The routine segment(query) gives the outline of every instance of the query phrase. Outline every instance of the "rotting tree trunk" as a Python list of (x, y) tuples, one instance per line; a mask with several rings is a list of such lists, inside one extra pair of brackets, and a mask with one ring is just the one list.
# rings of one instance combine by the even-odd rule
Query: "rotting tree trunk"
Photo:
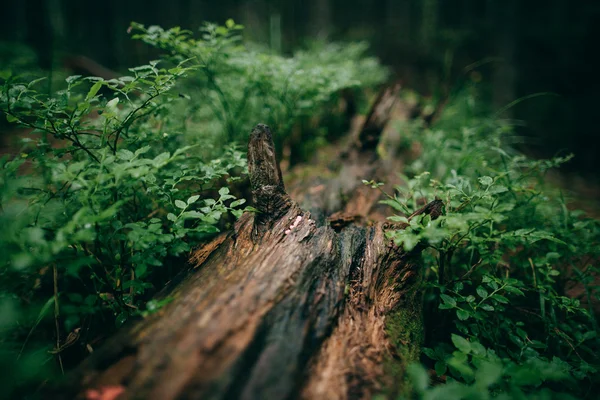
[[(420, 341), (420, 297), (417, 288), (419, 274), (418, 257), (403, 252), (384, 238), (386, 225), (377, 215), (378, 192), (363, 185), (361, 179), (384, 179), (395, 175), (378, 158), (375, 148), (399, 89), (395, 87), (381, 95), (360, 134), (329, 172), (318, 179), (310, 176), (296, 185), (294, 200), (286, 192), (269, 128), (260, 124), (251, 133), (248, 151), (249, 172), (254, 203), (260, 214), (245, 213), (237, 222), (232, 231), (221, 235), (192, 254), (193, 271), (169, 294), (174, 300), (159, 311), (116, 335), (81, 365), (59, 392), (62, 398), (90, 398), (108, 388), (120, 394), (119, 399), (330, 399), (369, 398), (383, 389), (389, 374), (384, 367), (386, 359), (397, 358), (401, 361), (413, 357)], [(386, 333), (387, 318), (409, 323), (410, 329)], [(418, 210), (436, 217), (441, 211), (441, 202), (435, 201)]]

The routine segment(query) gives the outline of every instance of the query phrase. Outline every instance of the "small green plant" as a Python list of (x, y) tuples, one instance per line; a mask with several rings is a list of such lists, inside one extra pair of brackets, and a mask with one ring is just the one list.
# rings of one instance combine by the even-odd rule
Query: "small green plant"
[[(448, 384), (431, 387), (425, 371), (420, 365), (412, 367), (411, 374), (416, 392), (424, 399), (442, 398), (487, 399), (492, 397), (509, 398), (569, 398), (564, 392), (579, 397), (590, 396), (598, 386), (598, 353), (600, 344), (593, 305), (598, 301), (598, 287), (593, 282), (598, 270), (594, 264), (600, 255), (595, 245), (600, 240), (600, 223), (584, 216), (582, 212), (569, 210), (561, 194), (554, 193), (544, 183), (544, 173), (570, 160), (570, 156), (546, 160), (531, 160), (511, 149), (511, 126), (478, 112), (475, 94), (466, 94), (449, 104), (441, 118), (431, 129), (425, 129), (418, 121), (412, 131), (418, 134), (423, 151), (409, 167), (405, 185), (401, 186), (383, 202), (393, 207), (399, 215), (389, 217), (390, 221), (408, 223), (406, 229), (388, 231), (388, 237), (408, 251), (420, 244), (427, 247), (424, 256), (426, 268), (425, 280), (426, 362)], [(443, 215), (434, 220), (425, 214), (409, 220), (405, 217), (433, 198), (440, 198), (445, 204)], [(582, 288), (583, 298), (579, 299), (567, 295), (567, 284), (571, 280)]]

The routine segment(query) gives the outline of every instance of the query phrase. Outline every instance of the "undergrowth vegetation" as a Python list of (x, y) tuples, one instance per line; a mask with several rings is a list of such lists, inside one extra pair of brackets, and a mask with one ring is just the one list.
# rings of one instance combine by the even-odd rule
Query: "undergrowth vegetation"
[[(532, 160), (510, 148), (515, 141), (510, 124), (485, 112), (477, 102), (477, 94), (467, 91), (449, 103), (438, 121), (428, 128), (420, 119), (400, 126), (408, 141), (418, 142), (420, 153), (407, 168), (404, 178), (406, 185), (398, 186), (385, 202), (396, 210), (397, 215), (389, 217), (391, 221), (409, 224), (407, 228), (387, 232), (396, 244), (410, 250), (418, 245), (425, 246), (424, 302), (425, 333), (423, 355), (424, 366), (412, 365), (408, 370), (414, 390), (422, 399), (515, 399), (530, 398), (541, 399), (592, 398), (597, 394), (600, 344), (596, 317), (600, 292), (597, 281), (600, 237), (600, 224), (580, 211), (570, 209), (561, 193), (544, 183), (545, 172), (568, 161), (570, 156), (544, 160)], [(425, 203), (438, 198), (445, 204), (443, 216), (433, 220), (427, 215), (421, 215), (408, 221), (406, 217)], [(377, 182), (364, 182), (377, 188)]]
[[(367, 43), (315, 43), (307, 50), (298, 51), (291, 57), (285, 57), (256, 45), (245, 45), (240, 34), (242, 27), (230, 20), (223, 26), (207, 23), (200, 29), (201, 37), (197, 39), (191, 31), (174, 28), (165, 30), (157, 26), (145, 27), (139, 24), (132, 24), (133, 37), (166, 52), (165, 58), (175, 64), (188, 61), (197, 68), (198, 72), (189, 77), (186, 83), (192, 89), (188, 94), (192, 103), (182, 110), (180, 118), (192, 124), (199, 124), (207, 135), (205, 139), (217, 145), (243, 140), (258, 120), (269, 125), (276, 134), (274, 138), (277, 151), (281, 152), (285, 144), (293, 144), (292, 151), (303, 154), (308, 152), (330, 135), (343, 133), (344, 129), (334, 125), (329, 133), (323, 119), (335, 114), (342, 94), (357, 88), (372, 87), (383, 82), (387, 76), (387, 70), (380, 65), (376, 59), (365, 55)], [(310, 125), (310, 121), (320, 121), (315, 125)]]
[[(168, 298), (160, 302), (149, 299), (184, 268), (188, 250), (228, 226), (244, 211), (244, 185), (236, 184), (246, 173), (245, 143), (252, 126), (261, 121), (273, 125), (280, 147), (293, 140), (293, 130), (310, 119), (333, 115), (338, 105), (342, 90), (358, 90), (385, 80), (386, 72), (374, 59), (365, 56), (365, 45), (322, 45), (287, 58), (242, 42), (241, 26), (227, 20), (226, 25), (204, 24), (197, 39), (190, 31), (132, 24), (133, 36), (165, 52), (164, 59), (130, 69), (128, 75), (109, 80), (96, 77), (69, 76), (63, 89), (48, 96), (40, 88), (41, 80), (28, 81), (2, 70), (0, 77), (0, 109), (7, 121), (24, 129), (19, 152), (0, 158), (0, 352), (1, 383), (4, 393), (34, 393), (42, 381), (76, 364), (112, 331), (132, 317), (142, 317), (159, 309)], [(326, 134), (303, 140), (303, 147), (312, 145)]]
[[(132, 69), (119, 79), (71, 76), (60, 91), (47, 95), (40, 80), (29, 81), (0, 70), (0, 109), (7, 121), (25, 133), (17, 153), (0, 157), (0, 364), (3, 394), (33, 394), (43, 381), (75, 365), (125, 321), (151, 314), (171, 299), (155, 301), (151, 298), (185, 268), (188, 251), (227, 227), (249, 207), (245, 207), (246, 137), (254, 125), (261, 122), (273, 127), (277, 151), (290, 148), (289, 159), (301, 160), (317, 146), (341, 132), (347, 119), (341, 106), (387, 78), (387, 71), (366, 54), (365, 44), (317, 44), (288, 58), (242, 40), (243, 27), (230, 20), (224, 25), (204, 24), (198, 37), (191, 31), (132, 24), (133, 37), (165, 53), (162, 59)], [(600, 224), (568, 206), (561, 193), (544, 183), (545, 172), (568, 161), (570, 156), (546, 160), (531, 160), (511, 148), (515, 139), (510, 124), (481, 109), (474, 93), (467, 92), (450, 103), (431, 128), (419, 119), (402, 125), (401, 131), (422, 150), (407, 167), (403, 185), (384, 202), (398, 212), (388, 219), (409, 227), (388, 232), (389, 238), (407, 250), (423, 245), (426, 268), (423, 275), (425, 331), (422, 365), (411, 365), (408, 371), (416, 396), (425, 399), (551, 398), (592, 397), (598, 388), (598, 272)], [(444, 215), (434, 220), (423, 214), (408, 221), (407, 216), (436, 197), (445, 204)]]

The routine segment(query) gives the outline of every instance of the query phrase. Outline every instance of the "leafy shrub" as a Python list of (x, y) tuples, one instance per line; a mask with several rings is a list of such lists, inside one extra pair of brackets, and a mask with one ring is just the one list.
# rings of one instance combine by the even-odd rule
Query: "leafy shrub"
[[(237, 208), (244, 200), (236, 200), (227, 187), (218, 188), (226, 177), (237, 177), (245, 172), (245, 159), (240, 151), (231, 146), (212, 159), (200, 157), (196, 149), (200, 144), (187, 145), (178, 138), (179, 122), (170, 118), (169, 111), (177, 97), (169, 93), (177, 80), (191, 70), (183, 65), (166, 70), (153, 61), (149, 65), (131, 69), (132, 75), (108, 81), (97, 78), (69, 77), (66, 88), (51, 98), (35, 91), (36, 82), (24, 84), (10, 78), (5, 81), (0, 92), (0, 104), (8, 120), (29, 128), (38, 134), (25, 139), (26, 145), (17, 157), (3, 157), (1, 164), (1, 213), (0, 252), (3, 256), (0, 282), (3, 301), (13, 303), (17, 299), (34, 302), (49, 298), (54, 307), (42, 307), (35, 326), (53, 309), (57, 320), (55, 352), (60, 352), (65, 344), (61, 339), (65, 334), (85, 329), (95, 333), (107, 319), (120, 325), (131, 315), (140, 314), (149, 298), (147, 291), (169, 275), (160, 269), (169, 259), (188, 253), (191, 243), (197, 243), (219, 230), (217, 225), (226, 212), (242, 213)], [(17, 327), (12, 333), (14, 338), (24, 338), (20, 330), (32, 328), (28, 321), (16, 318), (12, 321), (2, 321), (6, 328)], [(108, 98), (99, 94), (101, 87), (112, 93)]]
[[(224, 27), (207, 22), (200, 30), (200, 38), (195, 38), (193, 32), (176, 28), (166, 30), (157, 26), (145, 27), (139, 24), (132, 24), (135, 39), (139, 39), (166, 52), (166, 59), (176, 64), (191, 59), (198, 71), (190, 77), (187, 85), (195, 89), (190, 95), (196, 107), (189, 110), (194, 114), (191, 121), (209, 127), (206, 132), (224, 132), (208, 138), (218, 144), (241, 140), (258, 120), (267, 124), (275, 131), (276, 150), (281, 151), (284, 141), (291, 139), (293, 127), (303, 120), (329, 116), (331, 107), (336, 104), (342, 90), (376, 86), (387, 78), (387, 71), (373, 58), (364, 56), (367, 48), (366, 43), (340, 44), (314, 44), (309, 50), (296, 52), (292, 57), (285, 57), (242, 42), (242, 26), (229, 20)], [(312, 142), (320, 138), (305, 135), (294, 144), (301, 146), (311, 146)]]
[[(466, 93), (449, 104), (438, 122), (430, 130), (419, 120), (406, 128), (421, 145), (423, 151), (409, 167), (405, 186), (399, 186), (396, 193), (384, 201), (399, 213), (389, 220), (407, 223), (407, 216), (427, 201), (439, 198), (445, 203), (445, 213), (434, 221), (426, 214), (412, 219), (406, 229), (388, 231), (389, 237), (409, 251), (419, 243), (425, 244), (425, 289), (426, 347), (424, 353), (437, 376), (447, 380), (448, 384), (431, 387), (425, 370), (419, 366), (410, 367), (414, 385), (421, 398), (485, 399), (490, 398), (570, 398), (565, 392), (581, 397), (592, 394), (598, 386), (598, 352), (600, 348), (594, 306), (598, 300), (598, 287), (593, 281), (599, 269), (594, 265), (599, 256), (600, 224), (578, 211), (569, 210), (562, 195), (543, 183), (546, 171), (569, 160), (571, 156), (545, 160), (531, 160), (511, 149), (514, 139), (509, 124), (478, 111), (475, 93)], [(583, 289), (584, 297), (579, 299), (566, 295), (568, 281), (574, 281)]]

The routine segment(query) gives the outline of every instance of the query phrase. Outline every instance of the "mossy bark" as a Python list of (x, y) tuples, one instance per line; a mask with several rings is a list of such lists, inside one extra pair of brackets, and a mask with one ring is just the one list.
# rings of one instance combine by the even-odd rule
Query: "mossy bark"
[(385, 371), (388, 379), (394, 383), (387, 385), (386, 390), (390, 398), (395, 398), (400, 395), (408, 396), (412, 390), (411, 382), (406, 379), (406, 370), (411, 363), (419, 362), (422, 344), (424, 339), (424, 329), (422, 299), (422, 293), (418, 282), (411, 291), (405, 294), (404, 300), (387, 316), (385, 329), (389, 342), (392, 347), (391, 356), (387, 358), (386, 362)]

